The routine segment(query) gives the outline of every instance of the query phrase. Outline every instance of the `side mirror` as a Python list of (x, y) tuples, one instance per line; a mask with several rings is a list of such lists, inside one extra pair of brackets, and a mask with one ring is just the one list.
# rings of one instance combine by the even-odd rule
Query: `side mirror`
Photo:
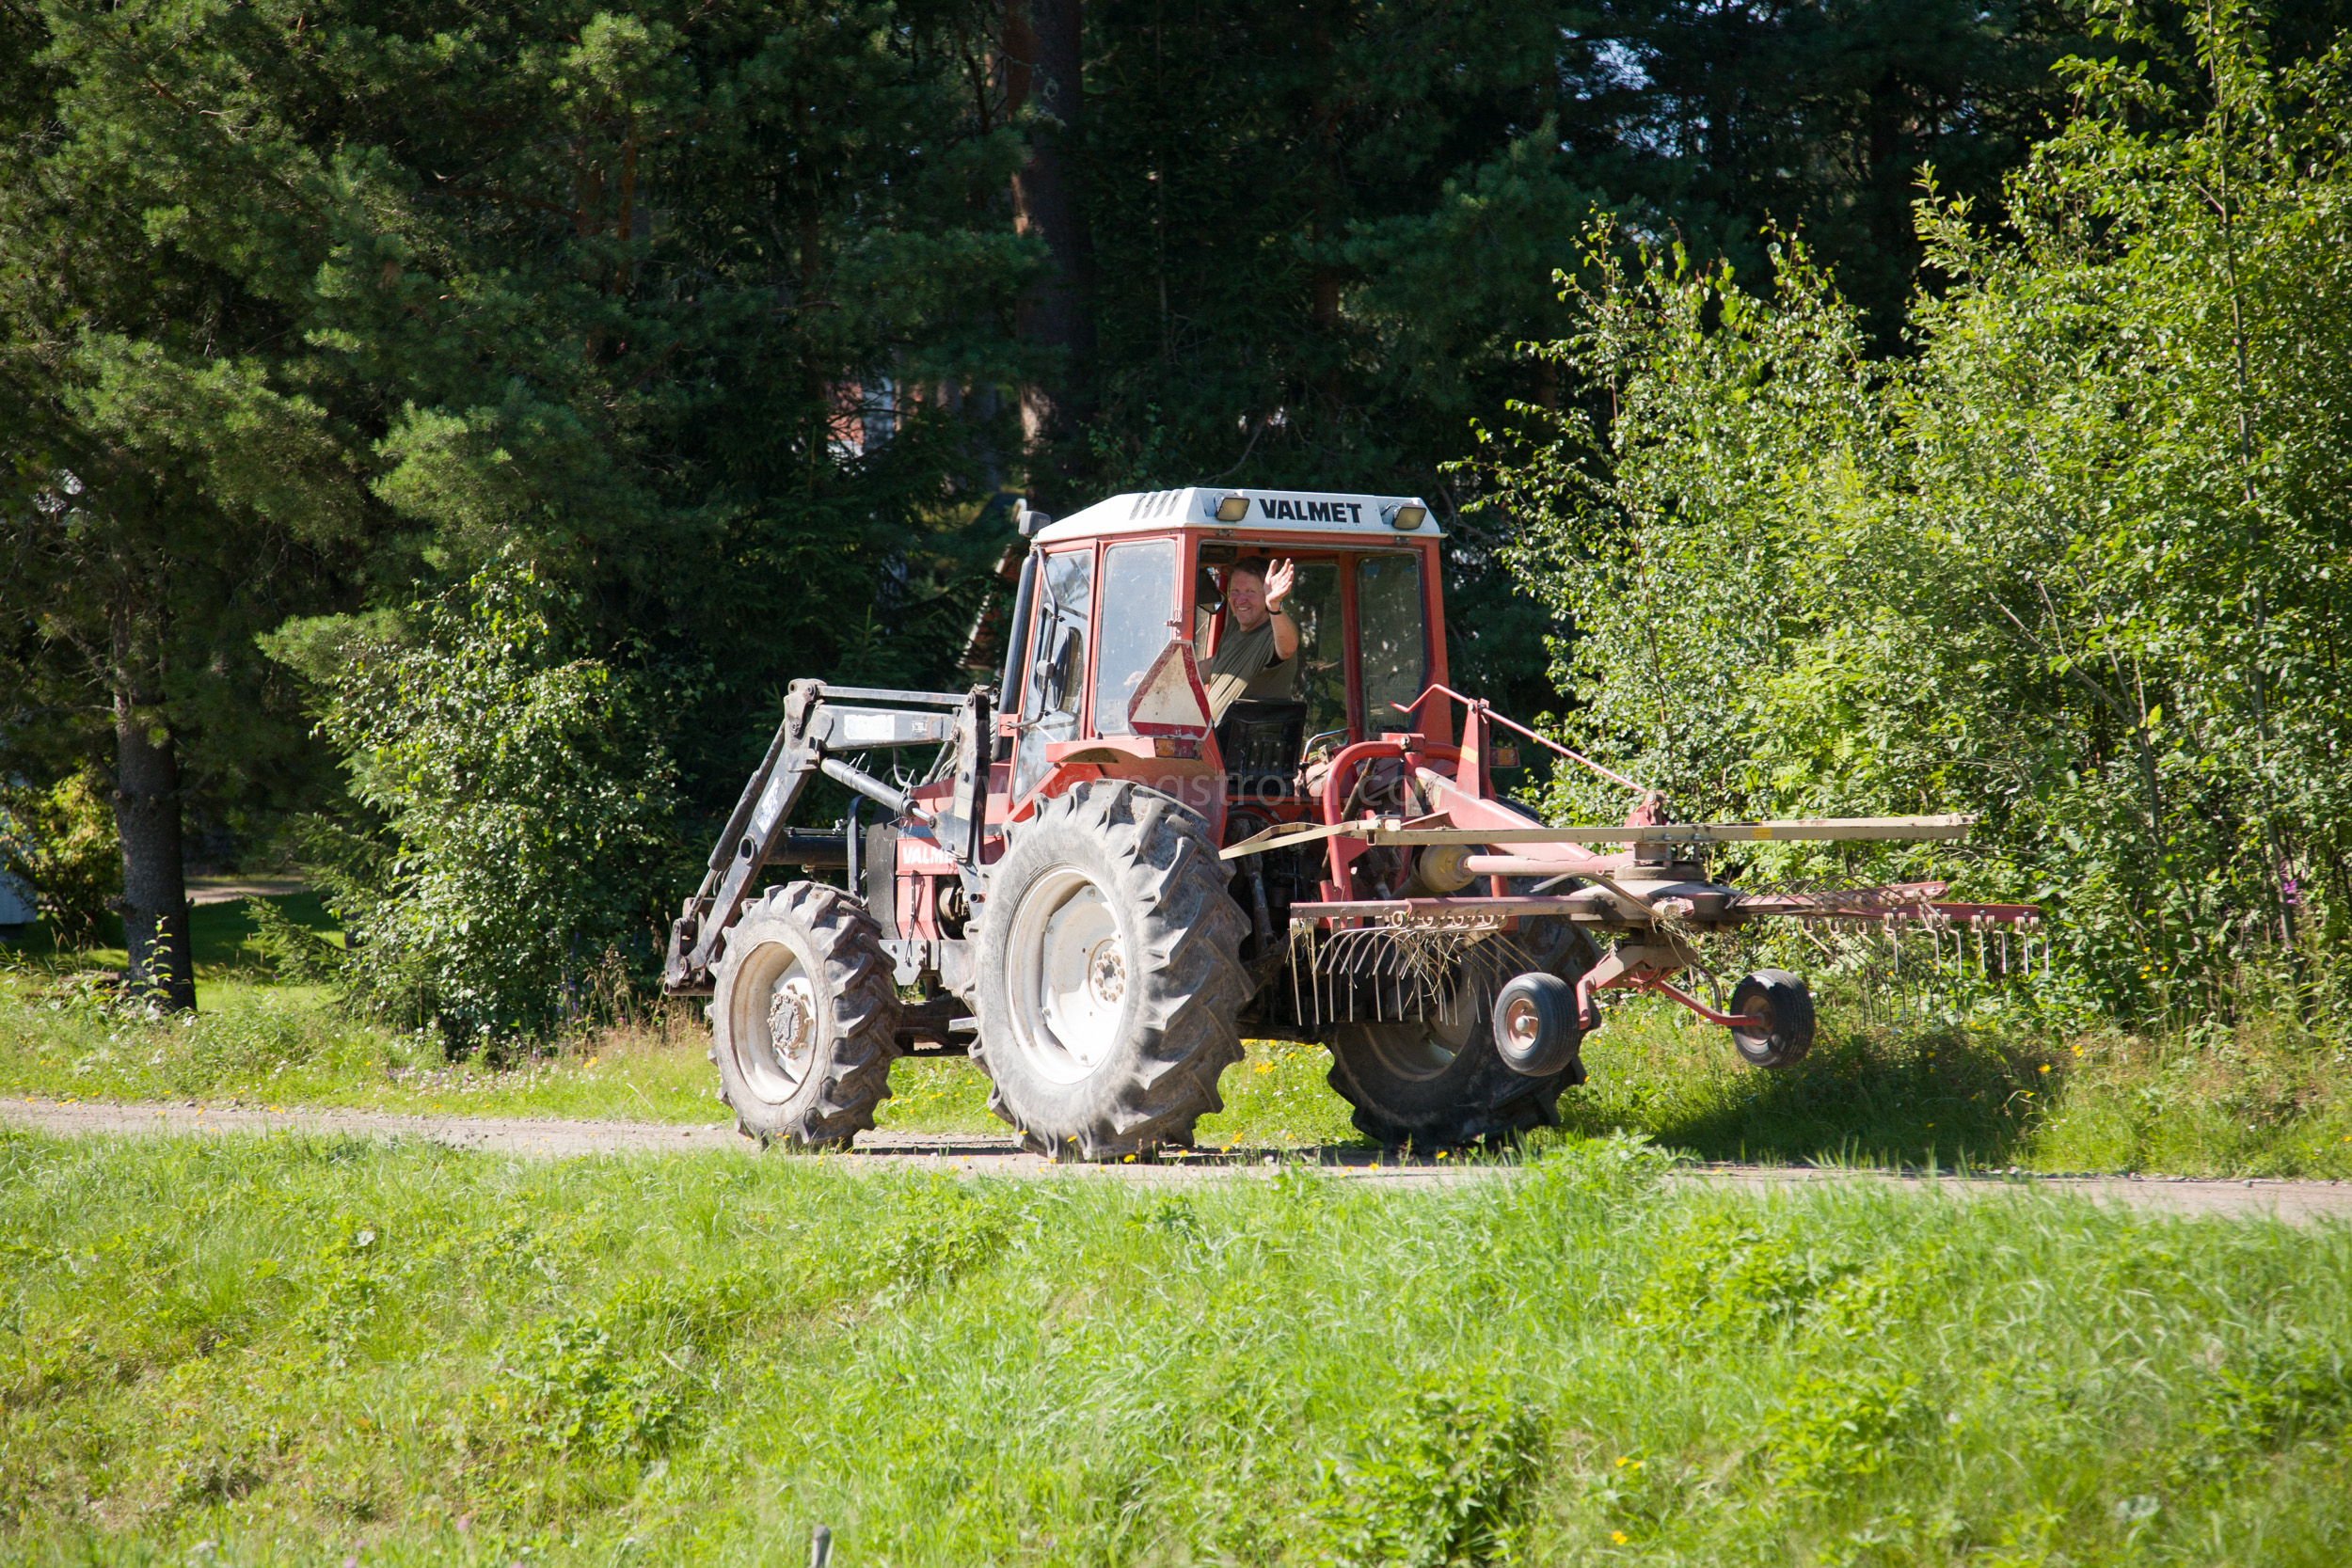
[(1051, 524), (1053, 520), (1049, 515), (1030, 509), (1024, 501), (1017, 510), (1015, 519), (1017, 531), (1024, 539), (1033, 538), (1036, 533)]

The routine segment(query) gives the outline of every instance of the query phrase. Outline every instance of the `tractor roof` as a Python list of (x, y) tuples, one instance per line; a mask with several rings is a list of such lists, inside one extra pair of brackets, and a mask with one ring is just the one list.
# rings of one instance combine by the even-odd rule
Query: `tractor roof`
[[(1425, 503), (1417, 497), (1194, 486), (1176, 489), (1119, 495), (1047, 525), (1034, 538), (1047, 544), (1114, 533), (1163, 531), (1172, 527), (1251, 533), (1272, 532), (1359, 533), (1371, 538), (1412, 540), (1442, 536)], [(1396, 528), (1391, 521), (1402, 508), (1420, 508), (1421, 520), (1411, 529)], [(1220, 506), (1233, 499), (1246, 502), (1243, 517), (1230, 521), (1219, 518)]]

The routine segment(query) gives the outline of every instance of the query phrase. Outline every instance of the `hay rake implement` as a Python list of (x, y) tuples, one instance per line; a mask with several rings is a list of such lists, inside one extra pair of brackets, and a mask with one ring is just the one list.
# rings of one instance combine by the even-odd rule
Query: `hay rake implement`
[[(1832, 930), (1885, 934), (1899, 972), (1901, 933), (1920, 932), (1936, 957), (1977, 938), (1979, 971), (2010, 973), (2010, 940), (2016, 937), (2028, 974), (2042, 913), (2036, 906), (1945, 900), (1945, 882), (1916, 882), (1804, 893), (1748, 893), (1708, 877), (1701, 857), (1710, 848), (1756, 843), (1951, 840), (1965, 836), (1976, 818), (1959, 816), (1694, 823), (1665, 820), (1656, 794), (1442, 685), (1431, 685), (1405, 713), (1442, 697), (1464, 710), (1453, 773), (1439, 771), (1422, 736), (1406, 732), (1340, 752), (1324, 777), (1327, 800), (1356, 789), (1345, 768), (1392, 760), (1396, 773), (1378, 793), (1430, 808), (1412, 816), (1377, 814), (1273, 826), (1226, 847), (1227, 860), (1320, 846), (1329, 863), (1321, 897), (1290, 904), (1290, 964), (1297, 1020), (1306, 1026), (1428, 1017), (1450, 1022), (1475, 995), (1492, 996), (1545, 966), (1518, 934), (1528, 926), (1560, 922), (1618, 939), (1573, 981), (1573, 1013), (1553, 1023), (1537, 1003), (1524, 1003), (1516, 1025), (1523, 1036), (1550, 1024), (1581, 1036), (1601, 1026), (1597, 993), (1615, 990), (1661, 994), (1708, 1022), (1729, 1028), (1748, 1059), (1777, 1068), (1803, 1058), (1814, 1037), (1810, 994), (1800, 978), (1768, 970), (1740, 981), (1731, 1008), (1708, 1005), (1677, 982), (1692, 971), (1709, 976), (1695, 939), (1771, 920)], [(1509, 728), (1639, 795), (1622, 824), (1543, 827), (1481, 791), (1473, 766), (1496, 728)], [(1356, 896), (1366, 857), (1386, 849), (1404, 875), (1407, 896)], [(1529, 1060), (1557, 1060), (1562, 1053), (1529, 1049)], [(1496, 1029), (1509, 1033), (1515, 1021), (1497, 1015)]]

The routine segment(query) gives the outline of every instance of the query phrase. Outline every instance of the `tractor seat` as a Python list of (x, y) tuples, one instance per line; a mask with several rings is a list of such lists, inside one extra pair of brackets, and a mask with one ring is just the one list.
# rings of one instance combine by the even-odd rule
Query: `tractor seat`
[(1218, 748), (1226, 768), (1229, 799), (1288, 799), (1297, 794), (1295, 780), (1305, 738), (1307, 705), (1304, 701), (1237, 701), (1232, 704), (1215, 730)]

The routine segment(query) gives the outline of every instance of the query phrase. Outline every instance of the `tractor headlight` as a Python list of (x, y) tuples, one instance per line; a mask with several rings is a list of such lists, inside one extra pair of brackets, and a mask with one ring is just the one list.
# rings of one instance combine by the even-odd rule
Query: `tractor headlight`
[(1387, 519), (1391, 527), (1399, 531), (1412, 531), (1418, 529), (1426, 518), (1427, 514), (1425, 506), (1414, 503), (1402, 503), (1387, 511)]
[(1246, 518), (1249, 503), (1249, 497), (1241, 493), (1231, 493), (1218, 499), (1215, 512), (1216, 519), (1222, 523), (1233, 524), (1242, 522)]

